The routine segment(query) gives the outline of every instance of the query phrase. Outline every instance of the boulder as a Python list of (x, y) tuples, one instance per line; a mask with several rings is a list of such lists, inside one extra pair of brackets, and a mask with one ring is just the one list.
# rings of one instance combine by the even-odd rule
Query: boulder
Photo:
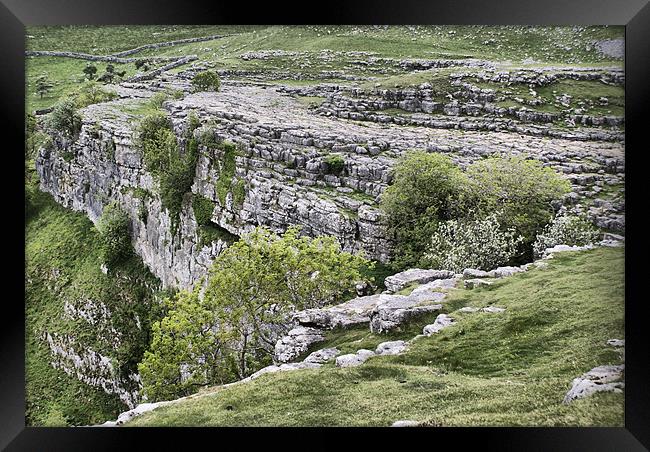
[(327, 348), (320, 350), (316, 351), (310, 354), (303, 362), (308, 363), (315, 363), (322, 364), (326, 362), (339, 355), (340, 351), (336, 348)]
[(303, 326), (299, 326), (289, 331), (287, 335), (278, 340), (275, 346), (275, 360), (281, 363), (285, 363), (294, 359), (304, 352), (313, 344), (317, 342), (323, 341), (325, 337), (323, 332), (317, 329)]
[(415, 283), (423, 284), (438, 279), (448, 279), (454, 277), (454, 272), (446, 270), (434, 270), (412, 269), (411, 269), (395, 274), (386, 278), (384, 282), (388, 292), (397, 292), (410, 284)]
[(465, 288), (470, 289), (481, 287), (487, 287), (493, 284), (492, 282), (483, 280), (481, 279), (465, 279), (464, 284)]
[(389, 341), (381, 343), (376, 347), (375, 353), (378, 355), (394, 355), (399, 354), (405, 351), (408, 347), (406, 342), (402, 340), (396, 341)]
[(391, 426), (392, 427), (416, 427), (420, 425), (421, 424), (417, 421), (411, 420), (399, 420), (394, 422)]
[(337, 357), (335, 362), (337, 367), (353, 367), (358, 366), (362, 364), (369, 358), (376, 355), (373, 351), (365, 349), (359, 349), (356, 353), (352, 354), (348, 354)]
[(494, 313), (500, 313), (505, 311), (505, 309), (503, 308), (493, 306), (490, 306), (480, 309), (481, 312)]
[(438, 311), (443, 308), (441, 304), (432, 304), (418, 305), (418, 303), (410, 300), (407, 297), (405, 301), (398, 301), (381, 305), (375, 308), (371, 314), (370, 329), (373, 333), (382, 333), (393, 330), (414, 318), (430, 313)]
[(464, 269), (462, 274), (464, 279), (465, 278), (485, 278), (489, 277), (489, 273), (486, 271), (481, 270), (477, 269), (467, 268), (465, 269)]
[(569, 403), (575, 399), (589, 396), (597, 392), (617, 392), (621, 393), (625, 385), (623, 381), (624, 365), (604, 365), (592, 369), (588, 372), (573, 380), (571, 389), (567, 393), (564, 399), (564, 403)]
[(453, 318), (445, 314), (439, 314), (436, 318), (433, 324), (426, 325), (423, 329), (423, 335), (430, 336), (449, 326), (453, 325), (456, 322)]

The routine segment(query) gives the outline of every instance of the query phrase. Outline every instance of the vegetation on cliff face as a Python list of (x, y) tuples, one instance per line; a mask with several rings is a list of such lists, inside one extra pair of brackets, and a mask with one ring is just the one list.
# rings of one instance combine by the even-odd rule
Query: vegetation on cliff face
[[(114, 266), (108, 274), (102, 273), (101, 266), (104, 262), (100, 234), (89, 219), (82, 213), (71, 212), (55, 202), (50, 195), (40, 192), (32, 161), (28, 163), (26, 177), (25, 281), (26, 285), (25, 311), (26, 317), (26, 421), (28, 425), (84, 425), (103, 422), (127, 408), (116, 395), (105, 393), (102, 388), (87, 385), (50, 364), (58, 359), (49, 349), (44, 334), (72, 335), (81, 350), (92, 350), (110, 358), (117, 375), (124, 377), (135, 370), (149, 342), (151, 323), (163, 314), (154, 294), (160, 284), (134, 253)], [(81, 313), (86, 312), (85, 320)]]
[(185, 138), (187, 142), (184, 149), (181, 148), (173, 131), (170, 119), (164, 111), (158, 111), (144, 117), (139, 125), (137, 140), (142, 151), (145, 165), (148, 171), (158, 180), (162, 204), (170, 213), (173, 234), (177, 232), (179, 218), (183, 203), (185, 194), (189, 192), (194, 179), (198, 157), (198, 142), (193, 135), (194, 130), (199, 126), (198, 120), (195, 115), (189, 115), (188, 120), (188, 126), (185, 132)]
[(292, 311), (316, 307), (338, 302), (351, 293), (355, 282), (361, 279), (361, 267), (370, 264), (361, 257), (341, 251), (339, 243), (332, 237), (299, 237), (297, 228), (290, 228), (280, 237), (263, 228), (258, 228), (229, 247), (216, 258), (211, 269), (203, 298), (199, 296), (198, 288), (192, 292), (183, 292), (169, 302), (171, 309), (164, 319), (154, 324), (152, 345), (139, 366), (146, 395), (152, 401), (191, 394), (201, 386), (234, 381), (245, 377), (271, 363), (275, 342), (288, 331), (288, 317)]
[[(317, 369), (266, 374), (248, 383), (227, 388), (210, 388), (192, 399), (156, 409), (130, 422), (129, 426), (387, 426), (399, 419), (408, 419), (443, 426), (623, 426), (624, 394), (600, 393), (565, 405), (562, 400), (575, 377), (598, 365), (620, 362), (618, 353), (605, 344), (608, 339), (624, 337), (624, 296), (623, 249), (600, 248), (592, 251), (562, 254), (551, 260), (547, 268), (531, 270), (499, 281), (489, 288), (455, 291), (444, 305), (444, 311), (457, 317), (457, 323), (435, 335), (417, 340), (404, 355), (372, 357), (360, 367), (338, 368), (330, 364)], [(359, 329), (332, 331), (330, 341), (318, 346), (335, 345), (345, 352), (372, 347), (392, 338)], [(457, 310), (465, 306), (481, 308), (489, 305), (502, 307), (507, 310), (501, 314), (461, 313)]]

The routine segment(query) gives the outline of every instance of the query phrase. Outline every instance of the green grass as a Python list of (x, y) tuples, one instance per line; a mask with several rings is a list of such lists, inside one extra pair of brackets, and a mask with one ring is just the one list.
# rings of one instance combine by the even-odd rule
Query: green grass
[[(148, 343), (150, 322), (159, 314), (152, 292), (159, 283), (135, 256), (107, 275), (101, 271), (101, 249), (97, 246), (98, 232), (85, 214), (70, 211), (57, 204), (50, 195), (40, 192), (37, 187), (36, 175), (31, 162), (27, 168), (25, 250), (26, 255), (25, 272), (26, 294), (25, 303), (26, 325), (26, 425), (83, 425), (104, 422), (128, 408), (114, 395), (106, 394), (101, 388), (89, 386), (51, 366), (52, 357), (47, 343), (41, 338), (45, 332), (73, 335), (78, 344), (110, 357), (126, 373), (134, 369)], [(104, 304), (112, 314), (110, 322), (101, 321), (94, 326), (81, 319), (72, 320), (64, 316), (64, 303), (84, 304), (87, 299)], [(115, 349), (111, 346), (112, 328), (121, 336), (121, 345)], [(142, 328), (138, 328), (136, 318), (141, 322)]]
[[(399, 356), (372, 358), (360, 367), (343, 369), (328, 366), (318, 369), (265, 375), (249, 383), (226, 388), (213, 388), (192, 399), (161, 408), (137, 418), (129, 426), (241, 426), (245, 425), (266, 426), (386, 426), (399, 419), (408, 419), (446, 426), (488, 425), (539, 426), (622, 426), (624, 396), (620, 394), (599, 394), (564, 406), (562, 400), (573, 378), (598, 365), (620, 362), (617, 353), (604, 344), (607, 339), (624, 337), (624, 249), (600, 248), (592, 251), (562, 254), (550, 261), (547, 269), (536, 269), (501, 280), (488, 288), (455, 291), (444, 308), (457, 318), (457, 324), (430, 338), (422, 338), (412, 344), (408, 352)], [(336, 345), (347, 351), (359, 347), (373, 348), (377, 338), (357, 328), (344, 332), (332, 332), (325, 345)], [(507, 308), (503, 314), (452, 313), (462, 306), (481, 306), (494, 305)]]
[[(83, 70), (88, 61), (76, 59), (57, 57), (26, 57), (26, 105), (27, 111), (39, 110), (51, 107), (60, 99), (71, 95), (85, 80)], [(41, 74), (46, 74), (48, 78), (54, 85), (50, 92), (41, 97), (35, 92), (36, 80)], [(115, 72), (126, 70), (125, 79), (137, 73), (134, 64), (114, 64)], [(97, 75), (103, 74), (107, 63), (95, 62), (94, 64), (98, 70)]]

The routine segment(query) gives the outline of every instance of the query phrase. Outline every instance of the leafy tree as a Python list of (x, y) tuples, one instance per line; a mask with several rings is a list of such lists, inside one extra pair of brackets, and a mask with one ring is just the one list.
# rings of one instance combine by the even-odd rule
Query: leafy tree
[(195, 92), (202, 91), (218, 91), (220, 87), (220, 81), (219, 77), (217, 73), (213, 71), (204, 71), (199, 73), (194, 76), (191, 82), (193, 88)]
[(467, 180), (461, 170), (445, 155), (420, 151), (413, 151), (406, 154), (395, 167), (393, 175), (393, 182), (382, 195), (381, 206), (386, 215), (387, 230), (394, 243), (392, 267), (396, 270), (425, 264), (421, 257), (429, 246), (432, 235), (440, 222), (464, 215), (463, 206), (467, 203), (468, 197), (466, 192)]
[(109, 63), (106, 67), (105, 72), (113, 74), (115, 69), (113, 64)]
[(515, 233), (514, 229), (502, 230), (497, 214), (493, 214), (481, 219), (473, 219), (449, 220), (439, 224), (437, 229), (432, 237), (429, 251), (423, 257), (428, 260), (428, 266), (432, 268), (451, 270), (457, 273), (461, 272), (466, 268), (472, 268), (484, 270), (490, 270), (505, 264), (516, 255), (518, 247), (523, 239)]
[(87, 78), (90, 80), (94, 79), (95, 75), (97, 72), (97, 68), (96, 66), (92, 64), (87, 64), (83, 70), (84, 74), (86, 74)]
[(477, 161), (468, 167), (467, 174), (469, 181), (469, 188), (478, 203), (478, 211), (485, 215), (497, 211), (503, 212), (500, 218), (503, 229), (514, 228), (516, 232), (524, 238), (524, 245), (520, 259), (526, 260), (532, 258), (532, 244), (537, 234), (554, 216), (553, 202), (560, 200), (563, 195), (570, 191), (570, 184), (551, 168), (543, 166), (542, 162), (519, 156), (505, 158), (493, 157)]
[(130, 220), (128, 215), (118, 204), (114, 202), (105, 207), (98, 225), (98, 229), (100, 233), (102, 254), (105, 264), (110, 268), (128, 259), (133, 253), (129, 228), (130, 226)]
[(222, 358), (222, 340), (217, 325), (217, 320), (214, 314), (199, 295), (199, 283), (192, 292), (182, 291), (176, 294), (168, 303), (170, 309), (162, 320), (153, 324), (150, 351), (145, 352), (143, 359), (138, 368), (148, 400), (163, 400), (191, 394), (200, 386), (212, 383), (229, 381), (232, 377), (227, 361)]
[(55, 105), (49, 119), (50, 126), (54, 129), (69, 137), (75, 137), (80, 132), (82, 119), (80, 114), (77, 111), (77, 107), (72, 99), (68, 98), (60, 101)]
[[(301, 238), (296, 227), (289, 228), (284, 235), (279, 236), (260, 226), (225, 250), (214, 261), (203, 298), (199, 296), (198, 286), (192, 294), (185, 292), (173, 301), (173, 307), (166, 318), (154, 327), (151, 350), (141, 365), (141, 373), (146, 394), (154, 398), (177, 396), (192, 390), (191, 385), (218, 383), (244, 377), (270, 363), (275, 343), (287, 331), (289, 315), (294, 311), (337, 302), (352, 291), (355, 283), (361, 279), (361, 269), (370, 263), (362, 257), (341, 251), (338, 243), (333, 237)], [(180, 392), (160, 394), (166, 388)], [(181, 370), (185, 371), (184, 379)]]
[(51, 88), (54, 86), (46, 74), (41, 74), (36, 80), (36, 85), (35, 89), (37, 94), (39, 94), (40, 98), (42, 99), (44, 95), (51, 91)]

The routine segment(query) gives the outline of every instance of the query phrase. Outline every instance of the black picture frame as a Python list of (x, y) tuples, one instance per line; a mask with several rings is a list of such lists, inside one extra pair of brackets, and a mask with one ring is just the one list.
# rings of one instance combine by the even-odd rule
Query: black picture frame
[[(405, 447), (422, 447), (410, 443), (419, 440), (429, 447), (440, 447), (440, 440), (450, 441), (455, 448), (474, 441), (482, 449), (513, 450), (646, 450), (650, 447), (649, 416), (650, 378), (648, 371), (648, 330), (644, 313), (646, 300), (643, 296), (645, 244), (643, 222), (643, 155), (646, 151), (644, 128), (650, 99), (650, 6), (647, 0), (592, 1), (588, 0), (556, 0), (541, 2), (530, 0), (451, 0), (424, 2), (416, 0), (347, 2), (336, 0), (319, 5), (298, 4), (282, 6), (278, 3), (218, 2), (105, 1), (75, 0), (0, 0), (0, 78), (2, 82), (2, 99), (4, 159), (7, 164), (2, 179), (6, 181), (4, 204), (12, 203), (13, 212), (6, 211), (5, 222), (16, 227), (15, 234), (25, 233), (17, 219), (24, 204), (16, 187), (24, 187), (22, 172), (10, 168), (21, 168), (20, 154), (9, 142), (21, 147), (24, 139), (24, 114), (25, 26), (59, 24), (205, 24), (217, 23), (267, 24), (435, 24), (626, 25), (626, 243), (626, 395), (624, 428), (464, 428), (418, 429), (289, 429), (283, 432), (257, 429), (63, 428), (25, 427), (24, 340), (24, 305), (17, 301), (24, 290), (17, 261), (24, 253), (24, 245), (6, 233), (5, 242), (15, 244), (15, 256), (4, 273), (6, 285), (16, 289), (13, 296), (4, 295), (0, 369), (0, 419), (0, 447), (9, 450), (116, 450), (146, 444), (149, 450), (156, 441), (161, 449), (185, 449), (188, 439), (202, 439), (211, 448), (226, 448), (225, 438), (235, 440), (241, 449), (292, 445), (316, 450), (340, 448), (356, 437), (369, 449), (394, 440)], [(13, 153), (16, 161), (7, 160)]]

